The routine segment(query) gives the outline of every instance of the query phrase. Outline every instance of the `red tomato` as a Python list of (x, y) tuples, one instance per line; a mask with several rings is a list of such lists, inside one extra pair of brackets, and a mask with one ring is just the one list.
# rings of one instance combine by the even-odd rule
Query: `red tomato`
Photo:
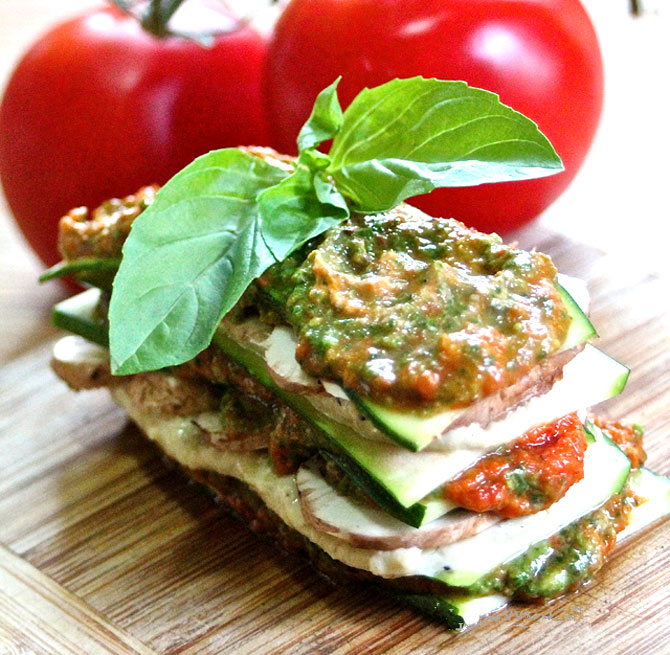
[(587, 14), (578, 0), (292, 0), (279, 20), (269, 50), (266, 85), (269, 107), (272, 117), (273, 145), (282, 151), (295, 152), (295, 137), (310, 112), (315, 94), (342, 74), (339, 92), (344, 106), (365, 86), (374, 86), (396, 77), (423, 76), (465, 80), (471, 85), (498, 93), (502, 101), (534, 120), (553, 144), (565, 163), (566, 171), (545, 179), (437, 191), (416, 201), (417, 206), (435, 215), (453, 216), (485, 231), (504, 231), (525, 224), (555, 200), (576, 174), (592, 142), (601, 112), (603, 88), (602, 61), (596, 36)]
[(97, 206), (103, 199), (132, 193), (143, 185), (164, 182), (195, 157), (214, 148), (251, 144), (267, 145), (268, 138), (262, 99), (261, 71), (266, 51), (266, 40), (249, 26), (217, 38), (211, 48), (177, 36), (159, 39), (142, 30), (135, 20), (110, 8), (93, 11), (59, 25), (42, 37), (27, 53), (11, 76), (0, 110), (0, 174), (8, 202), (26, 238), (47, 266), (60, 259), (56, 249), (56, 224), (61, 215), (78, 205)]

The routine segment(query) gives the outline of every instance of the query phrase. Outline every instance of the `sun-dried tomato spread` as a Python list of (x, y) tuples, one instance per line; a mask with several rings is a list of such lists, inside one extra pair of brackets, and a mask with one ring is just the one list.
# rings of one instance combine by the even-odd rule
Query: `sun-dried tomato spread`
[(483, 458), (444, 486), (444, 496), (458, 505), (477, 512), (493, 512), (508, 518), (529, 514), (545, 509), (562, 497), (571, 486), (584, 477), (584, 455), (587, 445), (581, 421), (574, 413), (549, 423), (533, 428), (511, 444)]

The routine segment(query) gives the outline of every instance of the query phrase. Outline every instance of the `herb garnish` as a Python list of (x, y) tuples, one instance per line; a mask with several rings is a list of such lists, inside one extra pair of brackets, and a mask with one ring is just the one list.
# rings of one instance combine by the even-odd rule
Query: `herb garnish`
[[(405, 199), (443, 186), (464, 186), (545, 176), (562, 171), (561, 160), (533, 122), (501, 103), (495, 94), (457, 82), (418, 78), (393, 81), (361, 92), (343, 113), (336, 94), (337, 80), (318, 95), (312, 114), (298, 135), (299, 155), (292, 172), (278, 168), (253, 155), (237, 149), (214, 150), (191, 163), (161, 188), (153, 204), (134, 221), (114, 283), (109, 314), (112, 373), (129, 374), (187, 362), (209, 345), (217, 325), (256, 277), (306, 242), (349, 216), (351, 211), (372, 213), (388, 210)], [(323, 141), (334, 139), (328, 155), (316, 149)]]

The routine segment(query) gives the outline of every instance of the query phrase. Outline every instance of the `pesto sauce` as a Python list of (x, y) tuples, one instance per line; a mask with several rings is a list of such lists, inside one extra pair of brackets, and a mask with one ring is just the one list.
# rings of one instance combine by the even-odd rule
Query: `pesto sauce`
[(526, 552), (487, 575), (468, 589), (475, 595), (498, 593), (527, 600), (537, 600), (553, 598), (564, 594), (587, 582), (603, 565), (607, 554), (616, 542), (616, 534), (626, 526), (630, 509), (635, 505), (636, 499), (632, 494), (625, 490), (598, 509), (567, 526), (555, 535), (534, 545)]
[(300, 342), (295, 356), (304, 368), (315, 376), (332, 379), (376, 401), (393, 407), (462, 407), (511, 384), (540, 361), (558, 350), (566, 337), (570, 319), (555, 286), (556, 269), (548, 256), (505, 246), (497, 235), (488, 235), (469, 229), (453, 219), (433, 218), (404, 204), (384, 214), (355, 216), (328, 231), (322, 239), (270, 269), (258, 283), (296, 332)]

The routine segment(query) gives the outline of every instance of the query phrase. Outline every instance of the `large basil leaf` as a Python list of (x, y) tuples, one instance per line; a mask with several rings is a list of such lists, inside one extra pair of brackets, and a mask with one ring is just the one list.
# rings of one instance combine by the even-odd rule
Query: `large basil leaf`
[(214, 330), (225, 313), (231, 309), (254, 278), (261, 274), (275, 260), (263, 241), (256, 198), (259, 192), (282, 181), (289, 173), (239, 149), (226, 149), (209, 153), (197, 159), (168, 182), (159, 192), (153, 204), (136, 219), (123, 249), (123, 259), (114, 283), (109, 315), (112, 370), (115, 374), (128, 374), (178, 364), (189, 360), (209, 345)]
[(415, 77), (391, 82), (360, 93), (345, 112), (342, 128), (335, 138), (330, 152), (331, 164), (328, 170), (340, 192), (350, 199), (355, 210), (374, 212), (392, 208), (404, 199), (446, 186), (467, 186), (484, 183), (534, 178), (553, 174), (562, 170), (562, 163), (552, 146), (532, 121), (500, 102), (497, 95), (480, 89), (468, 87), (466, 83)]

